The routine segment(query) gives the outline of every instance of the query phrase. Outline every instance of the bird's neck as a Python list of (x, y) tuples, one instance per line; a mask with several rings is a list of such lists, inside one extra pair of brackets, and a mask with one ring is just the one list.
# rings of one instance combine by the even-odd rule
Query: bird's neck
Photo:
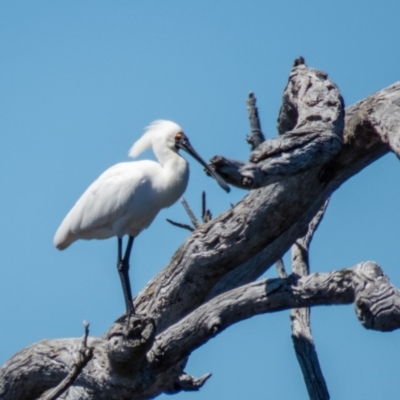
[(177, 153), (172, 151), (171, 154), (163, 160), (158, 159), (163, 169), (163, 187), (165, 191), (165, 196), (163, 196), (163, 201), (162, 208), (168, 207), (177, 201), (183, 194), (187, 187), (189, 176), (189, 166), (186, 160)]

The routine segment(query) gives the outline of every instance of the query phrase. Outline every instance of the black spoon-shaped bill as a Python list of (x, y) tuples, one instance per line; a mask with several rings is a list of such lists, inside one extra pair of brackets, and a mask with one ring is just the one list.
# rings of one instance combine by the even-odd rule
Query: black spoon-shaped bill
[(221, 188), (225, 190), (226, 192), (230, 192), (230, 188), (229, 186), (218, 173), (209, 166), (194, 149), (190, 143), (188, 138), (182, 133), (176, 140), (176, 146), (181, 149), (185, 151), (198, 161), (208, 172), (217, 182)]

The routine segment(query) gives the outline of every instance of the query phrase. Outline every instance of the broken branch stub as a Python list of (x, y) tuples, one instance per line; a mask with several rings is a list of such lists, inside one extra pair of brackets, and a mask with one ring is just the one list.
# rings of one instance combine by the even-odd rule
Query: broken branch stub
[(219, 156), (214, 157), (210, 162), (216, 170), (229, 183), (244, 189), (255, 189), (279, 181), (285, 178), (325, 164), (339, 152), (343, 141), (344, 113), (344, 103), (338, 88), (328, 77), (326, 73), (315, 69), (309, 68), (304, 64), (298, 63), (292, 69), (287, 86), (284, 91), (282, 104), (278, 119), (278, 126), (279, 136), (265, 141), (258, 145), (251, 154), (249, 162), (245, 163)]
[(247, 103), (248, 116), (250, 121), (251, 135), (246, 137), (247, 142), (251, 145), (251, 149), (254, 150), (263, 142), (264, 142), (265, 138), (262, 132), (258, 113), (258, 109), (256, 105), (256, 99), (254, 93), (250, 92), (248, 96)]

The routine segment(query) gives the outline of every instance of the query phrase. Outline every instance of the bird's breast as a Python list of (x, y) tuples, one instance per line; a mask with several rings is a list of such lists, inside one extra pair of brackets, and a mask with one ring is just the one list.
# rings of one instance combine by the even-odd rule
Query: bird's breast
[(169, 207), (181, 198), (187, 187), (189, 178), (189, 170), (187, 162), (183, 159), (181, 160), (184, 162), (177, 163), (172, 167), (169, 168), (164, 171), (163, 181), (160, 185), (163, 194), (159, 196), (162, 201), (162, 208)]

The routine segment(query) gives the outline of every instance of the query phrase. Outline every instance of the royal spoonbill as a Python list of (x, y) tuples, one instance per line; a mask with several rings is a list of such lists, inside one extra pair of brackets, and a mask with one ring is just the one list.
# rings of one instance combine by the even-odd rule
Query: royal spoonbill
[[(129, 152), (129, 156), (134, 157), (151, 147), (158, 161), (145, 160), (119, 163), (108, 169), (95, 180), (82, 195), (61, 223), (54, 237), (54, 245), (62, 251), (78, 239), (105, 239), (116, 236), (118, 240), (118, 250), (117, 267), (121, 282), (126, 306), (127, 314), (134, 314), (129, 274), (129, 259), (134, 239), (141, 231), (149, 226), (161, 209), (171, 206), (182, 196), (187, 186), (189, 177), (189, 167), (187, 161), (178, 153), (179, 149), (185, 150), (204, 166), (210, 175), (215, 178), (219, 185), (228, 192), (230, 188), (215, 171), (209, 167), (193, 148), (181, 127), (172, 121), (159, 120), (150, 124), (141, 138), (136, 141)], [(124, 235), (128, 235), (128, 242), (123, 256), (122, 254), (122, 239)]]

